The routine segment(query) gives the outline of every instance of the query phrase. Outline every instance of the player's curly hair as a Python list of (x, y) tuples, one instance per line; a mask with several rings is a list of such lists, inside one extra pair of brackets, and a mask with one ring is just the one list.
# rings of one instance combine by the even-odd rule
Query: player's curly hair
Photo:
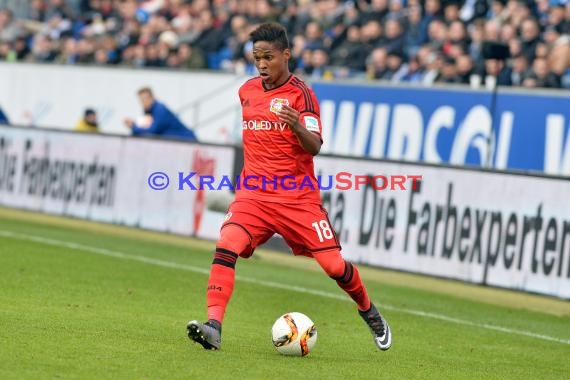
[(286, 30), (283, 26), (277, 23), (266, 23), (262, 24), (250, 33), (250, 38), (253, 44), (259, 41), (266, 41), (272, 43), (277, 49), (284, 50), (289, 48), (289, 42)]

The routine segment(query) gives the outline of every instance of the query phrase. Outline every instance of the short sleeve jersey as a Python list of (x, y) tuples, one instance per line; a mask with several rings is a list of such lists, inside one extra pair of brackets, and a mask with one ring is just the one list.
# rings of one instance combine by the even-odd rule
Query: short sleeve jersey
[(299, 123), (321, 138), (322, 130), (319, 105), (313, 91), (301, 80), (292, 74), (283, 85), (268, 90), (264, 88), (260, 77), (252, 78), (239, 88), (239, 96), (242, 108), (242, 129), (244, 152), (244, 166), (240, 176), (240, 181), (243, 185), (236, 189), (236, 199), (252, 199), (284, 203), (321, 203), (319, 185), (314, 173), (313, 156), (302, 147), (297, 138), (286, 123), (279, 120), (277, 113), (282, 104), (286, 104), (300, 112)]

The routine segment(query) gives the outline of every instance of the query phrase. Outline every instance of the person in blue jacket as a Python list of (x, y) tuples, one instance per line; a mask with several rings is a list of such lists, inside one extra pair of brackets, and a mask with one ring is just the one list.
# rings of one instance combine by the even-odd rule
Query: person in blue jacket
[(164, 104), (155, 99), (152, 90), (148, 87), (143, 87), (138, 92), (138, 96), (141, 104), (144, 110), (145, 116), (138, 123), (129, 117), (124, 120), (125, 125), (132, 130), (132, 134), (136, 136), (148, 135), (170, 137), (184, 139), (191, 141), (197, 141), (197, 138), (193, 131), (187, 128), (171, 110)]
[(8, 117), (4, 112), (2, 109), (1, 105), (0, 108), (0, 124), (4, 124), (9, 125), (10, 123)]

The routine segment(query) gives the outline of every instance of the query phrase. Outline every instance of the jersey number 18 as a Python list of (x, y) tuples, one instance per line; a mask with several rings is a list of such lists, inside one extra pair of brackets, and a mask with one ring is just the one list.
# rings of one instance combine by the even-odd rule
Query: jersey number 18
[(322, 243), (325, 239), (329, 240), (334, 238), (333, 232), (328, 222), (328, 221), (323, 219), (318, 222), (316, 222), (312, 223), (312, 226), (316, 231), (318, 235), (320, 243), (321, 241)]

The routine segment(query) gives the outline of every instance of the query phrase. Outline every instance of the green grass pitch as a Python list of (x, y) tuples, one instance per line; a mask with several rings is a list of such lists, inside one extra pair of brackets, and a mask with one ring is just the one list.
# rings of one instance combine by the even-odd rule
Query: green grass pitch
[[(205, 290), (213, 243), (180, 237), (4, 209), (0, 209), (0, 379), (80, 378), (115, 379), (382, 379), (570, 379), (570, 302), (369, 268), (360, 270), (373, 299), (383, 311), (393, 330), (393, 348), (387, 352), (377, 351), (367, 328), (357, 315), (355, 307), (335, 284), (316, 268), (311, 260), (261, 251), (251, 259), (237, 261), (238, 279), (225, 321), (222, 351), (206, 351), (186, 338), (185, 327), (188, 320), (205, 318)], [(276, 318), (287, 311), (300, 311), (310, 316), (317, 325), (318, 341), (312, 353), (303, 359), (280, 356), (270, 342), (270, 328)]]

